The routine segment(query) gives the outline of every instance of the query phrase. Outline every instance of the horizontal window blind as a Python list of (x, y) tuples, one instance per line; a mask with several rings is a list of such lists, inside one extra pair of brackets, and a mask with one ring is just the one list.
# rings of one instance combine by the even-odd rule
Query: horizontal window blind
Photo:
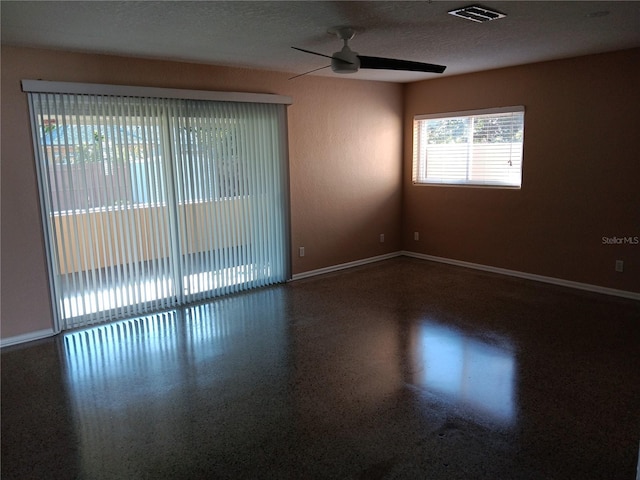
[(417, 116), (414, 120), (413, 182), (417, 184), (449, 184), (515, 187), (521, 187), (524, 128), (524, 109), (520, 106), (472, 112)]
[(194, 100), (108, 95), (29, 92), (29, 98), (38, 176), (56, 316), (61, 330), (114, 319), (130, 317), (245, 289), (283, 281), (288, 278), (288, 197), (285, 106), (278, 104)]

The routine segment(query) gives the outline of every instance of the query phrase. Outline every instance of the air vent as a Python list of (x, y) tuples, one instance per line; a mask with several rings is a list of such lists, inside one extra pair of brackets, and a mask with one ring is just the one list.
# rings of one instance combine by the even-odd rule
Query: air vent
[(452, 10), (448, 12), (449, 14), (475, 22), (481, 23), (497, 19), (506, 17), (505, 14), (482, 7), (478, 5), (473, 5), (458, 9)]

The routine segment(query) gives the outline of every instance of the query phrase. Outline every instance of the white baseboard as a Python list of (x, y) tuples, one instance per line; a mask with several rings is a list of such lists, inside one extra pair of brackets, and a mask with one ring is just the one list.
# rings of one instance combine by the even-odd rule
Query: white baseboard
[(14, 336), (0, 339), (0, 346), (1, 348), (22, 343), (38, 340), (50, 337), (55, 334), (53, 329), (45, 329)]
[(640, 300), (640, 293), (631, 291), (621, 290), (557, 278), (534, 274), (474, 263), (441, 257), (418, 253), (407, 251), (401, 251), (402, 255), (436, 262), (449, 264), (473, 269), (480, 270), (547, 283), (572, 288), (636, 300)]
[(291, 281), (293, 281), (315, 276), (342, 270), (372, 263), (400, 256), (404, 253), (398, 251), (391, 253), (363, 259), (345, 263), (313, 270), (292, 275)]
[[(572, 288), (636, 300), (640, 300), (640, 293), (616, 289), (551, 277), (463, 261), (408, 251), (397, 251), (391, 253), (322, 268), (293, 275), (290, 281), (293, 281), (373, 263), (397, 257), (404, 256), (453, 265), (536, 281)], [(46, 329), (0, 339), (0, 348), (50, 337), (56, 333), (52, 329)]]

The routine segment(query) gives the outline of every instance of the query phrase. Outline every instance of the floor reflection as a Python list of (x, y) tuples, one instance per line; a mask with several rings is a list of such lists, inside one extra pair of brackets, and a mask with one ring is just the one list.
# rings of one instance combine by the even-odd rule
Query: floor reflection
[(418, 337), (415, 342), (414, 362), (416, 362), (414, 378), (416, 384), (438, 394), (468, 406), (481, 415), (488, 416), (491, 420), (509, 423), (513, 420), (516, 412), (515, 389), (516, 362), (511, 348), (506, 340), (493, 338), (487, 341), (467, 335), (456, 329), (425, 321), (418, 328)]
[[(207, 304), (95, 327), (65, 334), (63, 339), (67, 388), (70, 395), (75, 429), (78, 437), (82, 471), (85, 478), (136, 478), (152, 464), (162, 471), (165, 463), (180, 458), (185, 466), (201, 464), (205, 452), (215, 451), (222, 455), (239, 450), (248, 443), (266, 441), (276, 425), (289, 415), (287, 400), (287, 359), (288, 343), (284, 311), (285, 299), (281, 291), (274, 289), (226, 298)], [(131, 460), (125, 464), (117, 461), (125, 453)]]

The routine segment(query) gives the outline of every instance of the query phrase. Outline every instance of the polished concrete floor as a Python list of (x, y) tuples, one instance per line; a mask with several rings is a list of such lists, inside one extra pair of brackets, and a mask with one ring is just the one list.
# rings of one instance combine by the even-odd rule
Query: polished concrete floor
[(640, 434), (640, 302), (633, 301), (402, 257), (387, 261), (234, 296), (203, 305), (70, 333), (36, 343), (2, 350), (2, 479), (237, 479), (636, 479)]

